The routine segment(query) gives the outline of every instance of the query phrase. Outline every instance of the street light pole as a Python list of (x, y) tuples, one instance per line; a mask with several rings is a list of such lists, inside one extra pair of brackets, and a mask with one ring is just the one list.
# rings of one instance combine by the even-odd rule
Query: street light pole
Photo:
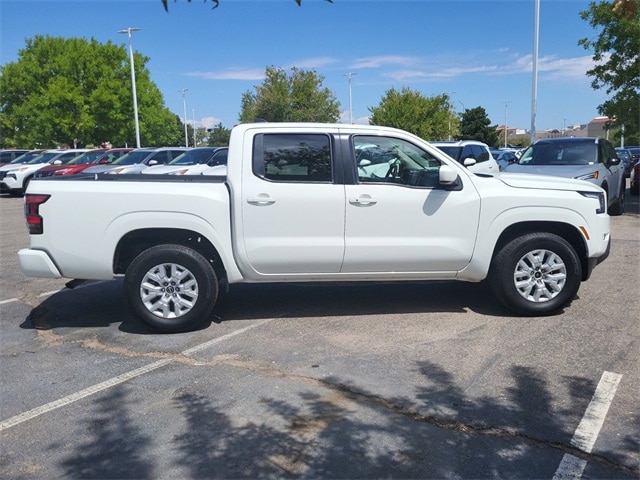
[(182, 90), (177, 90), (182, 93), (183, 98), (184, 120), (185, 145), (188, 149), (188, 141), (187, 124), (186, 95), (186, 91), (187, 93), (188, 89), (180, 89)]
[(538, 66), (538, 54), (539, 32), (539, 24), (540, 4), (539, 0), (534, 0), (534, 36), (533, 57), (532, 80), (531, 114), (530, 141), (533, 145), (536, 139), (536, 125), (537, 103), (537, 88)]
[(137, 149), (141, 147), (139, 127), (138, 110), (136, 90), (135, 70), (134, 65), (134, 58), (132, 44), (132, 37), (131, 32), (142, 30), (139, 28), (134, 28), (130, 27), (123, 30), (118, 31), (118, 33), (127, 34), (129, 41), (130, 64), (131, 72), (132, 90), (133, 98), (134, 114), (134, 118), (136, 138), (136, 143)]
[(504, 135), (504, 146), (506, 149), (507, 145), (508, 125), (507, 118), (507, 112), (509, 101), (506, 101), (505, 104), (505, 116)]
[(192, 109), (193, 125), (193, 146), (197, 148), (196, 133), (195, 112), (195, 109)]
[(350, 124), (353, 124), (353, 114), (352, 103), (352, 77), (353, 75), (357, 75), (357, 73), (349, 72), (348, 74), (344, 74), (341, 76), (347, 76), (349, 80), (349, 114)]

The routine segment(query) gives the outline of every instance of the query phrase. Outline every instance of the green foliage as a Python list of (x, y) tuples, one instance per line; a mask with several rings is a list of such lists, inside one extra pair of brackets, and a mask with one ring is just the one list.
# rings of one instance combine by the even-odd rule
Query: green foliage
[(263, 84), (255, 87), (255, 93), (247, 91), (242, 96), (239, 120), (243, 123), (253, 122), (259, 119), (274, 122), (335, 122), (339, 119), (340, 105), (333, 93), (327, 88), (322, 88), (322, 81), (325, 79), (314, 71), (305, 71), (293, 67), (289, 76), (282, 68), (267, 67)]
[(611, 127), (625, 126), (625, 137), (628, 143), (640, 143), (640, 0), (625, 0), (614, 3), (605, 1), (590, 3), (588, 10), (581, 12), (581, 18), (589, 22), (591, 26), (599, 30), (598, 36), (594, 39), (583, 38), (578, 43), (586, 49), (593, 50), (593, 59), (597, 65), (586, 73), (593, 78), (591, 86), (595, 89), (604, 89), (610, 98), (597, 108), (601, 114), (613, 119)]
[(455, 135), (458, 130), (459, 119), (453, 108), (449, 97), (446, 93), (427, 98), (418, 92), (406, 87), (399, 91), (392, 89), (387, 91), (378, 106), (368, 108), (371, 113), (369, 124), (393, 127), (405, 130), (429, 141), (448, 139)]
[(210, 131), (208, 139), (208, 146), (228, 146), (231, 134), (231, 130), (226, 128), (220, 122)]
[(462, 115), (460, 126), (460, 133), (457, 139), (474, 140), (481, 141), (491, 147), (499, 146), (499, 135), (496, 129), (497, 125), (492, 126), (485, 109), (479, 106), (471, 109), (466, 109)]
[[(32, 39), (27, 39), (25, 48), (19, 51), (18, 60), (0, 67), (0, 89), (2, 96), (0, 107), (0, 126), (2, 133), (2, 144), (22, 145), (30, 148), (70, 145), (96, 145), (109, 140), (114, 146), (135, 145), (135, 133), (129, 56), (126, 48), (109, 42), (102, 44), (93, 39), (51, 37), (38, 35)], [(165, 107), (161, 92), (151, 80), (145, 65), (149, 58), (134, 53), (141, 142), (145, 146), (179, 145), (182, 122)]]

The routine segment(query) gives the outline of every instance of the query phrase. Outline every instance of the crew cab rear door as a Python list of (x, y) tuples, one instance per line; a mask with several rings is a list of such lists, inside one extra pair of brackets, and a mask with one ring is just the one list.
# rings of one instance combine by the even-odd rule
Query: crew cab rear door
[(345, 195), (340, 170), (335, 168), (336, 160), (334, 134), (326, 129), (319, 133), (317, 129), (300, 128), (293, 132), (289, 129), (279, 133), (276, 126), (272, 133), (259, 133), (245, 139), (244, 150), (252, 152), (252, 162), (244, 161), (243, 165), (240, 204), (235, 207), (242, 209), (242, 219), (238, 226), (242, 231), (238, 263), (243, 267), (247, 276), (264, 279), (264, 275), (293, 274), (313, 275), (339, 272), (344, 252), (344, 233)]
[(346, 187), (345, 257), (341, 273), (370, 272), (406, 273), (413, 272), (439, 272), (438, 277), (444, 272), (452, 272), (452, 276), (467, 265), (473, 254), (479, 221), (480, 201), (478, 193), (468, 178), (461, 178), (457, 188), (446, 189), (438, 185), (438, 171), (442, 161), (422, 147), (406, 139), (384, 136), (353, 135), (350, 141), (354, 166), (355, 178)]

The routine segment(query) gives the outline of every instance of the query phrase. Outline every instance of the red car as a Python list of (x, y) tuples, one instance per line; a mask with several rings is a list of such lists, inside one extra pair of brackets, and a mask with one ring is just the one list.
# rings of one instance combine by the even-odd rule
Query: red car
[(74, 175), (80, 173), (90, 166), (101, 164), (108, 164), (132, 150), (131, 148), (116, 148), (112, 149), (94, 149), (74, 159), (73, 161), (63, 165), (50, 165), (39, 170), (33, 177), (38, 178), (51, 176), (66, 175)]

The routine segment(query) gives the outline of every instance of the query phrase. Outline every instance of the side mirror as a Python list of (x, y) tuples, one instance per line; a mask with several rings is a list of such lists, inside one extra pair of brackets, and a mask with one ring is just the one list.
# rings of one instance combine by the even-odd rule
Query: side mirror
[(622, 162), (621, 161), (619, 158), (615, 157), (613, 157), (608, 160), (607, 164), (611, 166), (618, 165)]
[(148, 163), (149, 166), (157, 165), (159, 162), (156, 160), (150, 160)]
[(458, 179), (458, 174), (455, 168), (447, 165), (441, 165), (438, 172), (439, 176), (438, 180), (440, 185), (446, 186), (450, 186), (455, 185)]
[(61, 165), (62, 163), (62, 161), (60, 160), (55, 160), (53, 163), (53, 165)]
[(472, 166), (476, 164), (476, 160), (474, 158), (468, 157), (463, 160), (463, 165), (466, 167)]
[(363, 159), (359, 161), (358, 165), (359, 167), (363, 167), (371, 165), (371, 161), (367, 159)]

